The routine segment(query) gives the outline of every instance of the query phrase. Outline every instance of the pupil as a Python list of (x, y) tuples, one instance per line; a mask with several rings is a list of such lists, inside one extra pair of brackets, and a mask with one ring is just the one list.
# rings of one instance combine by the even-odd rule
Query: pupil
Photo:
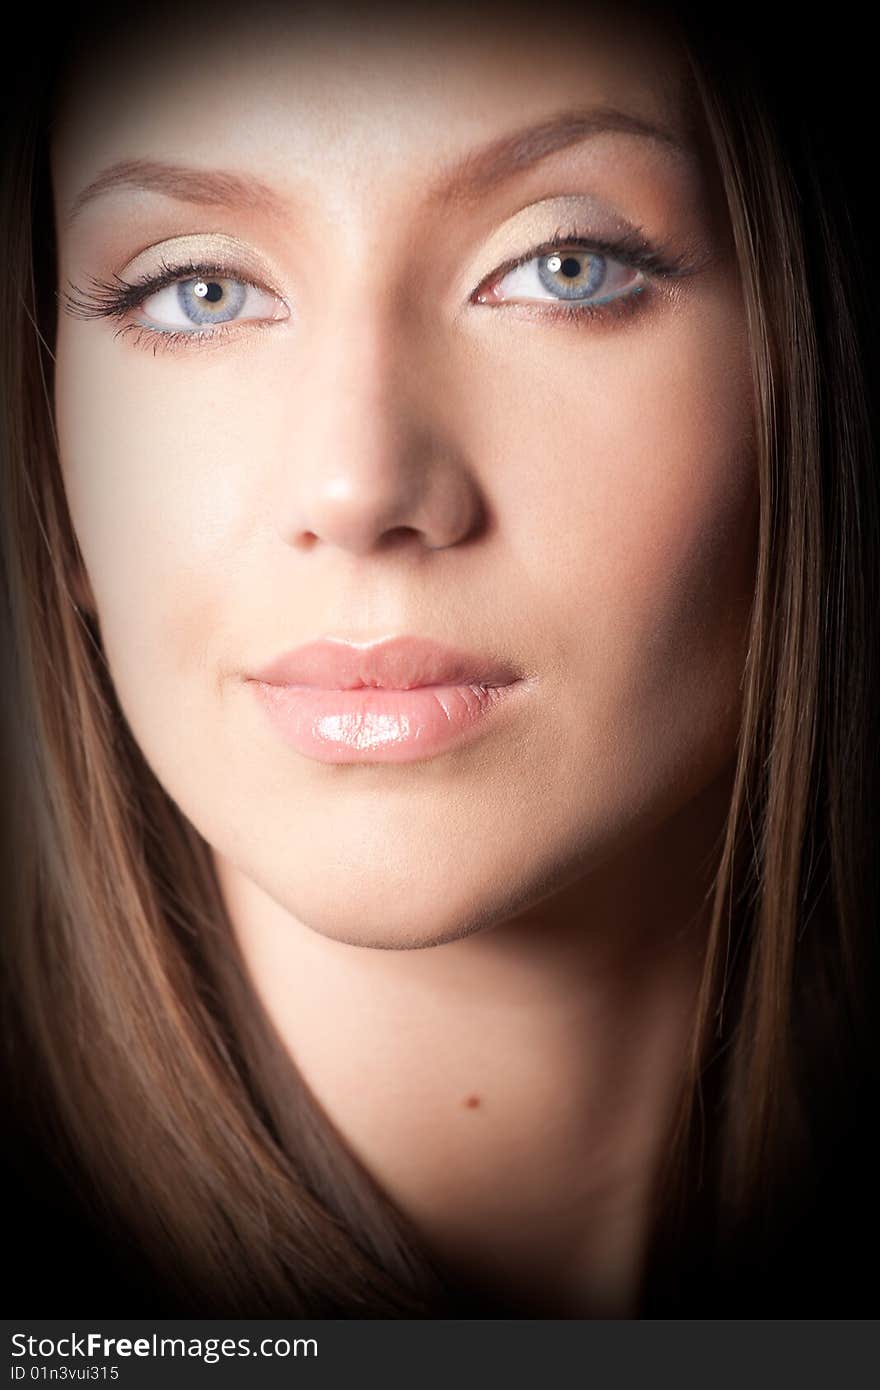
[(580, 273), (580, 268), (579, 261), (573, 257), (566, 257), (562, 262), (560, 268), (561, 273), (571, 278), (576, 278)]
[(207, 292), (204, 298), (210, 302), (215, 302), (222, 297), (222, 287), (216, 282), (209, 282), (207, 286)]

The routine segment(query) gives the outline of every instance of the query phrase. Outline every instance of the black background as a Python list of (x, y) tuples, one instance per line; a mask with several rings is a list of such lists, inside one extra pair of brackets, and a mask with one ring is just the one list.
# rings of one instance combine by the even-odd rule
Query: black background
[[(717, 24), (728, 23), (738, 42), (746, 41), (760, 57), (761, 67), (778, 107), (788, 121), (810, 130), (821, 150), (826, 178), (843, 181), (862, 247), (864, 349), (876, 385), (876, 333), (875, 210), (878, 178), (875, 41), (855, 6), (837, 5), (809, 12), (786, 7), (726, 6)], [(181, 1313), (141, 1266), (136, 1252), (105, 1236), (87, 1218), (75, 1193), (67, 1190), (62, 1171), (68, 1163), (59, 1149), (57, 1159), (28, 1137), (20, 1106), (27, 1103), (28, 1077), (15, 1076), (22, 1100), (9, 1099), (3, 1182), (6, 1270), (11, 1279), (10, 1311), (42, 1317), (100, 1314), (106, 1317), (161, 1317)], [(865, 1133), (853, 1133), (834, 1183), (829, 1185), (824, 1210), (814, 1212), (815, 1225), (803, 1233), (803, 1247), (793, 1247), (789, 1279), (762, 1293), (767, 1302), (751, 1310), (759, 1317), (864, 1317), (876, 1314), (875, 1273), (857, 1266), (876, 1246), (876, 1201), (864, 1208), (854, 1194), (861, 1183), (863, 1193), (877, 1182), (865, 1156), (874, 1152)], [(46, 15), (22, 14), (22, 52), (38, 53), (46, 32)], [(747, 1291), (740, 1290), (725, 1308), (682, 1308), (677, 1316), (749, 1316)], [(824, 1285), (805, 1287), (795, 1268), (806, 1250), (827, 1275)], [(564, 23), (564, 11), (536, 7), (536, 23)], [(15, 815), (4, 792), (4, 815)], [(15, 54), (8, 48), (6, 62), (15, 64)], [(853, 1179), (849, 1193), (845, 1173)]]

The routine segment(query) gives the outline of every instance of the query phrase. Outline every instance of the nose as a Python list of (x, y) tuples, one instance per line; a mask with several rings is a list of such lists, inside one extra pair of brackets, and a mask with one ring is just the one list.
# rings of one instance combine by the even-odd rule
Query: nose
[(365, 310), (350, 318), (340, 314), (333, 329), (314, 348), (291, 401), (291, 425), (276, 525), (288, 544), (305, 548), (321, 543), (361, 555), (403, 543), (428, 549), (444, 549), (473, 537), (484, 519), (484, 505), (476, 477), (455, 437), (456, 420), (443, 390), (443, 364), (438, 360), (437, 339), (413, 342), (380, 311)]

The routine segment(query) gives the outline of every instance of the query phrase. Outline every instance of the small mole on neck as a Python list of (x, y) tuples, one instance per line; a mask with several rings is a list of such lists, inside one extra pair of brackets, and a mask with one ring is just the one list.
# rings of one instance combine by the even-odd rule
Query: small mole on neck
[(480, 1104), (480, 1097), (472, 1094), (465, 1099), (463, 1103), (466, 1108), (477, 1108)]

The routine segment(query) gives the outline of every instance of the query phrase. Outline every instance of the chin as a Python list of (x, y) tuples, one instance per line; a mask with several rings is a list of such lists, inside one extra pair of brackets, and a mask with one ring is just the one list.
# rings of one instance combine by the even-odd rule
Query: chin
[(428, 889), (413, 883), (403, 893), (395, 887), (383, 890), (377, 885), (372, 893), (363, 894), (354, 889), (344, 895), (322, 893), (317, 902), (308, 894), (294, 894), (291, 900), (295, 917), (305, 927), (328, 939), (363, 948), (382, 950), (417, 950), (443, 945), (486, 929), (498, 920), (498, 912), (471, 900), (465, 903), (453, 902), (447, 892), (445, 901), (438, 897), (436, 888)]

